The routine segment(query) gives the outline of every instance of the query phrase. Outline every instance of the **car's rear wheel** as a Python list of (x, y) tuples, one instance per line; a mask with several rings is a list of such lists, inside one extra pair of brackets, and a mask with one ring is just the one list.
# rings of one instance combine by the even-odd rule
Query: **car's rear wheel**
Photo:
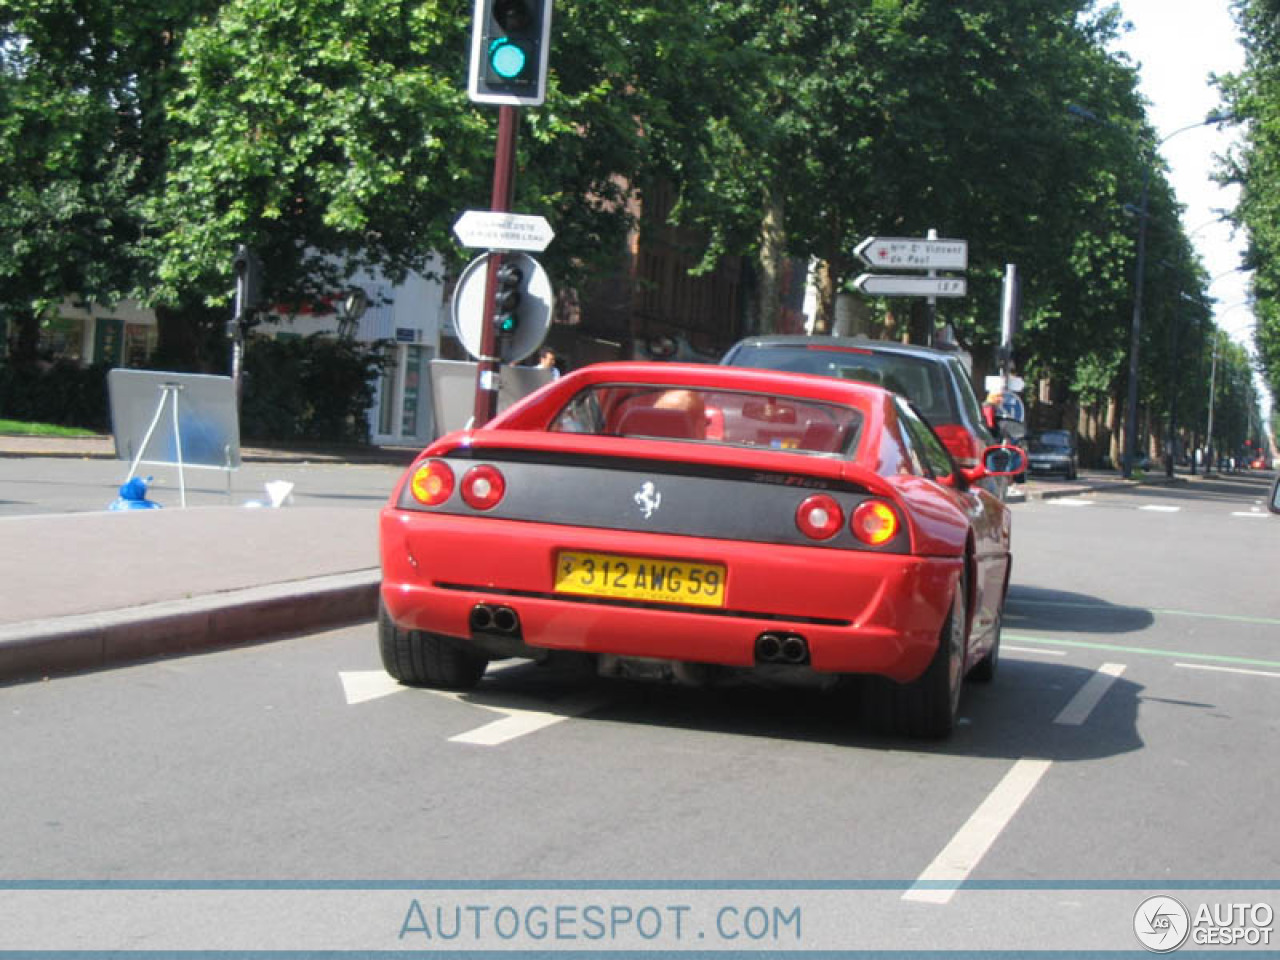
[(912, 683), (899, 684), (877, 677), (864, 690), (864, 706), (874, 724), (892, 734), (924, 738), (942, 738), (951, 734), (957, 721), (967, 637), (966, 582), (963, 576), (957, 585), (950, 611), (940, 633), (937, 649), (925, 672)]
[(394, 623), (384, 605), (380, 603), (378, 614), (379, 649), (384, 668), (394, 678), (405, 685), (461, 689), (472, 689), (484, 675), (488, 660), (463, 647), (455, 639), (421, 631), (403, 630)]

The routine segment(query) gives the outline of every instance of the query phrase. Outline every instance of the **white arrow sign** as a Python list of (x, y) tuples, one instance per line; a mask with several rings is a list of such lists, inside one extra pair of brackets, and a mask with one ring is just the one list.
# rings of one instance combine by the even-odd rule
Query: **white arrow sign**
[(940, 297), (962, 297), (966, 295), (966, 280), (959, 277), (861, 274), (854, 282), (855, 288), (869, 296), (917, 296)]
[(460, 242), (466, 247), (502, 251), (525, 251), (538, 252), (546, 249), (554, 236), (554, 232), (545, 217), (502, 212), (470, 210), (463, 213), (456, 222), (453, 229)]
[(855, 248), (855, 254), (868, 265), (876, 268), (899, 269), (967, 270), (967, 241), (952, 239), (925, 239), (874, 237), (867, 238)]

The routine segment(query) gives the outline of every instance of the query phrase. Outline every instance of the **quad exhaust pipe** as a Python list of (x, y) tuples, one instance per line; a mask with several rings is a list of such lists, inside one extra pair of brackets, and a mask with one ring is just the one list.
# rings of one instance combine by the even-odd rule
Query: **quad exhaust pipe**
[(755, 658), (758, 663), (794, 665), (809, 664), (810, 656), (807, 640), (799, 634), (787, 633), (765, 632), (757, 637), (755, 645)]
[(473, 607), (468, 621), (473, 632), (495, 633), (507, 635), (518, 635), (521, 629), (518, 615), (514, 609), (504, 605), (493, 605), (481, 603)]

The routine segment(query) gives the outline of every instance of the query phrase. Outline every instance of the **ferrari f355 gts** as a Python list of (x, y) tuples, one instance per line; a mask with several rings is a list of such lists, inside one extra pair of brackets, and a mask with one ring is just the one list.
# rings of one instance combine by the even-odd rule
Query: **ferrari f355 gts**
[(907, 399), (876, 385), (794, 373), (686, 364), (613, 363), (589, 366), (555, 380), (480, 428), (447, 434), (426, 448), (401, 480), (379, 518), (382, 570), (379, 642), (384, 668), (404, 684), (465, 689), (478, 684), (490, 660), (513, 657), (546, 660), (558, 651), (590, 656), (603, 673), (668, 671), (676, 679), (704, 680), (742, 671), (802, 679), (851, 678), (864, 707), (893, 733), (945, 737), (955, 725), (963, 680), (991, 680), (997, 666), (1002, 610), (1010, 575), (1010, 513), (1005, 505), (976, 483), (985, 475), (1009, 476), (1025, 468), (1024, 453), (1013, 447), (988, 447), (972, 467), (960, 468)]

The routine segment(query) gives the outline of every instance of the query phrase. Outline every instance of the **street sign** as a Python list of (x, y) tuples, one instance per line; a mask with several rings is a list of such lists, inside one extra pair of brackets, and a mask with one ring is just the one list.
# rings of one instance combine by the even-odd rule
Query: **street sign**
[(463, 213), (456, 222), (453, 229), (460, 242), (466, 247), (502, 251), (520, 251), (539, 252), (545, 250), (555, 235), (547, 219), (540, 216), (501, 212), (470, 210)]
[(966, 295), (966, 281), (963, 277), (900, 275), (889, 274), (883, 275), (863, 273), (854, 282), (855, 288), (870, 296), (915, 296), (938, 297), (962, 297)]
[[(532, 354), (543, 342), (550, 326), (553, 303), (553, 292), (547, 271), (535, 260), (522, 252), (503, 255), (503, 262), (516, 265), (522, 273), (524, 281), (521, 298), (520, 319), (513, 336), (499, 338), (500, 361), (505, 364), (517, 363)], [(480, 359), (482, 352), (483, 327), (488, 312), (485, 302), (487, 271), (490, 254), (483, 254), (472, 261), (464, 270), (456, 286), (451, 304), (451, 317), (458, 339), (471, 356)]]
[(882, 269), (967, 270), (967, 241), (954, 239), (894, 238), (872, 236), (867, 238), (855, 248), (855, 254), (869, 266)]

